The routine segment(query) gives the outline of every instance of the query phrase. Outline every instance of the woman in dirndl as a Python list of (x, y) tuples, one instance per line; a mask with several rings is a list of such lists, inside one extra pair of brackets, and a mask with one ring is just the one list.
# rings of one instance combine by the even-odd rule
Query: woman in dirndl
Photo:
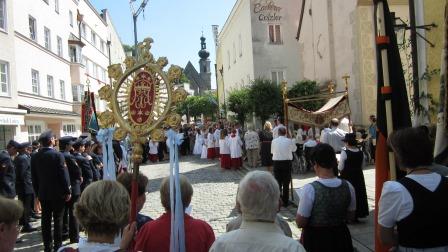
[(336, 177), (333, 171), (337, 166), (337, 162), (334, 150), (330, 145), (321, 143), (315, 147), (311, 155), (311, 161), (318, 179), (311, 183), (305, 185), (299, 192), (299, 196), (300, 200), (296, 217), (296, 222), (299, 228), (302, 228), (301, 243), (308, 252), (322, 251), (331, 252), (338, 252), (340, 251), (349, 252), (353, 251), (351, 235), (346, 223), (349, 219), (351, 222), (354, 218), (356, 207), (356, 202), (355, 191), (352, 185), (347, 181)]
[(261, 145), (261, 160), (262, 166), (268, 167), (267, 168), (267, 170), (272, 173), (272, 163), (273, 165), (271, 150), (271, 143), (273, 139), (272, 128), (272, 124), (268, 121), (266, 121), (264, 125), (264, 130), (263, 130), (259, 133), (259, 137)]

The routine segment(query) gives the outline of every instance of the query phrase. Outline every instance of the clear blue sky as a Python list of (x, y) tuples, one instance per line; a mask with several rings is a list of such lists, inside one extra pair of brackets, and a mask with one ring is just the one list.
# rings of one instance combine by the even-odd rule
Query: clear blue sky
[[(144, 13), (139, 16), (137, 26), (139, 41), (148, 36), (152, 37), (154, 41), (152, 52), (157, 59), (160, 55), (168, 57), (169, 63), (185, 67), (188, 61), (191, 61), (198, 71), (198, 62), (199, 58), (197, 53), (200, 49), (200, 38), (202, 30), (206, 38), (207, 48), (210, 52), (210, 56), (212, 73), (212, 88), (216, 87), (214, 70), (215, 56), (215, 48), (212, 31), (212, 25), (219, 25), (219, 31), (222, 28), (236, 0), (149, 0)], [(113, 22), (123, 43), (133, 45), (134, 43), (132, 16), (129, 3), (129, 0), (90, 0), (97, 10), (108, 9), (112, 17)], [(133, 3), (136, 9), (143, 0), (138, 0)]]

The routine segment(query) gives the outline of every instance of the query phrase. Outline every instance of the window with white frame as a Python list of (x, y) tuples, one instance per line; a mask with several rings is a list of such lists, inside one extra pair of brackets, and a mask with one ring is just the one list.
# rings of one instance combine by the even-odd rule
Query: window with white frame
[(230, 69), (231, 60), (230, 57), (230, 53), (231, 52), (227, 51), (228, 65), (228, 69)]
[(65, 100), (66, 99), (65, 88), (65, 82), (62, 80), (60, 80), (59, 86), (60, 92), (60, 96), (61, 100)]
[(6, 31), (7, 19), (6, 4), (6, 0), (0, 0), (0, 30)]
[(48, 97), (54, 97), (54, 81), (53, 76), (47, 75), (47, 91)]
[(97, 41), (96, 34), (92, 29), (91, 34), (91, 43), (96, 47), (97, 45)]
[(32, 93), (35, 94), (39, 95), (40, 91), (40, 85), (39, 72), (36, 70), (32, 69), (31, 71), (32, 83)]
[(276, 71), (271, 71), (271, 78), (274, 83), (279, 84), (284, 80), (284, 72), (281, 70), (274, 70)]
[(98, 72), (98, 70), (99, 66), (97, 64), (93, 63), (92, 62), (93, 73), (92, 73), (95, 78), (98, 78), (99, 77)]
[(29, 23), (30, 37), (32, 40), (37, 41), (37, 28), (36, 19), (34, 17), (30, 16), (29, 17)]
[(63, 126), (63, 131), (64, 135), (70, 135), (74, 133), (76, 133), (76, 126), (73, 124), (66, 124), (64, 125)]
[(101, 81), (106, 82), (106, 70), (105, 69), (100, 67), (101, 77)]
[(44, 32), (45, 44), (45, 48), (49, 50), (51, 50), (51, 33), (50, 29), (49, 29), (46, 27), (44, 27)]
[(240, 32), (239, 37), (239, 57), (242, 57), (242, 36)]
[(62, 38), (58, 36), (57, 37), (57, 52), (58, 56), (63, 57), (63, 49)]
[(281, 34), (281, 26), (279, 25), (270, 25), (268, 26), (269, 32), (269, 42), (272, 44), (280, 44), (282, 43)]
[(84, 92), (84, 85), (80, 84), (76, 84), (78, 85), (72, 85), (73, 101), (76, 102), (81, 102), (83, 100)]
[(73, 18), (73, 14), (71, 10), (69, 12), (69, 23), (72, 28), (73, 26), (73, 22), (74, 24)]
[(69, 45), (69, 53), (70, 61), (74, 63), (81, 63), (81, 47), (78, 45)]
[(87, 30), (86, 32), (86, 30), (87, 28), (85, 23), (82, 23), (81, 26), (81, 36), (86, 39)]
[(59, 0), (55, 0), (55, 12), (58, 13), (59, 13)]
[(103, 53), (105, 53), (105, 43), (101, 38), (100, 40), (100, 51)]
[(39, 139), (39, 137), (42, 132), (42, 126), (38, 124), (34, 124), (32, 125), (27, 125), (28, 133), (28, 141), (31, 142), (32, 142)]
[(1, 61), (0, 62), (0, 95), (9, 95), (9, 65), (7, 62)]

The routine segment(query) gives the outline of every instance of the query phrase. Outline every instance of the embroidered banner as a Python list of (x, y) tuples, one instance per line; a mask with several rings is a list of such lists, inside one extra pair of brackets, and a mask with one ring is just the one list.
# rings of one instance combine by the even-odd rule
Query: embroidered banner
[(341, 96), (334, 98), (330, 99), (322, 108), (315, 112), (309, 111), (295, 107), (291, 105), (288, 106), (288, 120), (290, 121), (299, 123), (307, 125), (311, 125), (321, 127), (329, 123), (332, 118), (343, 118), (351, 113), (349, 105), (346, 96)]

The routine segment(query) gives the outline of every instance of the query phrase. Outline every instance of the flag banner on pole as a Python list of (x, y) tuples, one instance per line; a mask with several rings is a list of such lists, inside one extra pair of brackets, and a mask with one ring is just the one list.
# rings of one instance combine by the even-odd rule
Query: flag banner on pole
[[(389, 159), (390, 153), (387, 144), (387, 138), (391, 131), (402, 128), (411, 127), (411, 118), (405, 80), (392, 20), (388, 5), (386, 0), (375, 0), (376, 31), (377, 55), (377, 80), (378, 84), (377, 95), (377, 131), (378, 129), (375, 162), (376, 168), (375, 213), (375, 251), (388, 251), (379, 241), (377, 225), (378, 209), (378, 202), (381, 195), (382, 187), (384, 182), (391, 179), (390, 168), (394, 166), (394, 161)], [(396, 169), (397, 179), (404, 175)], [(384, 17), (380, 16), (384, 12)]]
[(93, 92), (90, 92), (90, 111), (89, 109), (90, 115), (90, 119), (89, 123), (88, 128), (90, 132), (97, 132), (99, 131), (99, 127), (96, 112), (96, 107), (95, 103), (94, 94)]
[(448, 109), (448, 83), (447, 79), (448, 67), (448, 10), (448, 1), (446, 1), (445, 11), (444, 34), (444, 46), (442, 50), (441, 59), (441, 68), (440, 89), (439, 108), (437, 118), (437, 128), (436, 135), (434, 152), (435, 162), (444, 165), (448, 165), (448, 115), (447, 117)]
[(94, 93), (89, 91), (85, 91), (84, 93), (84, 97), (81, 110), (81, 118), (82, 132), (93, 132), (91, 131), (97, 132), (99, 129), (94, 101)]

